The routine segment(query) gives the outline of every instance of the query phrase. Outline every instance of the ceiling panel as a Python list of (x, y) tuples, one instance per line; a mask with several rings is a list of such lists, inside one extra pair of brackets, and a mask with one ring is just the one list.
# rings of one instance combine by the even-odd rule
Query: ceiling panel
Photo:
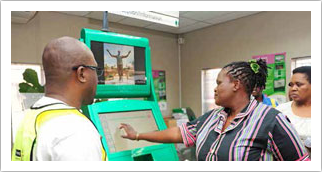
[[(179, 28), (158, 24), (153, 22), (136, 19), (122, 16), (110, 13), (108, 14), (108, 18), (109, 22), (113, 22), (132, 26), (145, 28), (155, 30), (171, 33), (178, 34), (189, 32), (206, 27), (228, 21), (243, 17), (261, 12), (259, 11), (179, 11)], [(61, 13), (80, 16), (94, 19), (101, 20), (103, 19), (103, 11), (58, 11)]]
[(238, 12), (234, 11), (236, 12), (232, 12), (224, 15), (218, 16), (218, 17), (207, 20), (207, 22), (212, 24), (216, 24), (232, 20), (240, 18), (246, 16), (251, 15), (257, 13), (258, 13), (258, 11), (254, 12), (240, 11)]
[(255, 14), (261, 12), (259, 11), (241, 11), (239, 12), (235, 12), (236, 14), (236, 20), (238, 18), (247, 16)]
[(137, 19), (131, 18), (125, 17), (127, 18), (125, 18), (122, 20), (117, 23), (119, 23), (123, 24), (128, 25), (139, 27), (146, 27), (152, 24), (154, 24), (154, 23), (147, 21)]
[(200, 29), (206, 27), (211, 26), (211, 24), (206, 23), (202, 22), (198, 22), (192, 25), (187, 26), (182, 28), (179, 28), (177, 31), (177, 33), (184, 33)]
[(103, 11), (93, 11), (89, 13), (84, 17), (92, 18), (93, 19), (102, 20), (103, 18)]
[(204, 21), (218, 16), (223, 15), (227, 13), (231, 13), (228, 11), (229, 12), (225, 11), (195, 11), (191, 12), (187, 12), (182, 14), (181, 17), (188, 18), (200, 21)]
[[(92, 12), (85, 16), (87, 17), (100, 20), (103, 20), (103, 11), (94, 11)], [(108, 21), (113, 22), (118, 22), (126, 18), (126, 17), (118, 15), (112, 14), (113, 13), (108, 13)]]
[(180, 28), (188, 26), (194, 24), (198, 22), (197, 20), (189, 19), (190, 18), (179, 17), (179, 26)]
[(70, 15), (83, 16), (88, 15), (86, 14), (90, 13), (90, 11), (58, 11), (61, 13), (69, 14)]
[(166, 32), (172, 33), (172, 30), (175, 29), (176, 29), (176, 27), (166, 26), (168, 25), (156, 24), (152, 24), (144, 28), (155, 30)]
[(179, 11), (179, 16), (181, 16), (186, 13), (189, 12), (194, 12), (192, 11)]

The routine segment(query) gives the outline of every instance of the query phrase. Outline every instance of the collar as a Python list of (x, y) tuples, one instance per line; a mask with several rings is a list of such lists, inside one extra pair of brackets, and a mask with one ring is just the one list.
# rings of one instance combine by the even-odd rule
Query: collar
[(256, 99), (254, 99), (250, 100), (250, 103), (238, 114), (237, 114), (236, 118), (241, 118), (246, 116), (253, 111), (255, 107), (256, 107), (258, 103)]
[[(240, 113), (239, 112), (235, 118), (241, 118), (246, 116), (253, 111), (253, 110), (257, 105), (258, 103), (256, 99), (251, 99), (248, 105), (246, 105), (246, 106)], [(222, 118), (226, 119), (230, 110), (231, 109), (225, 108), (219, 113), (219, 116), (224, 117)]]
[[(232, 130), (242, 121), (243, 117), (244, 117), (250, 114), (254, 109), (257, 105), (259, 103), (255, 100), (257, 99), (251, 99), (248, 105), (238, 114), (237, 115), (231, 122), (231, 124), (222, 132), (225, 133), (228, 131)], [(226, 111), (230, 109), (224, 108), (226, 109), (221, 110), (220, 114), (219, 112), (220, 119), (218, 124), (216, 128), (215, 129), (216, 132), (221, 133), (223, 125), (224, 125), (224, 120), (225, 122), (228, 115), (228, 111)]]
[(44, 96), (40, 99), (37, 102), (31, 106), (31, 108), (38, 108), (49, 105), (54, 104), (60, 104), (66, 107), (67, 108), (75, 108), (68, 105), (64, 102), (60, 100), (53, 98)]

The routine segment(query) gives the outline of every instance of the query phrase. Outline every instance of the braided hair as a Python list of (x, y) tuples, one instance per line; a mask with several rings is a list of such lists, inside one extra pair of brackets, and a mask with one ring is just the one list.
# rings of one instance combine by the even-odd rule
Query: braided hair
[[(257, 60), (255, 60), (248, 62), (243, 61), (237, 62), (233, 62), (223, 67), (223, 69), (227, 69), (227, 73), (232, 79), (236, 79), (240, 80), (245, 87), (246, 89), (247, 94), (250, 96), (254, 88), (261, 87), (265, 87), (266, 80), (267, 76), (267, 68), (266, 61), (261, 59)], [(252, 64), (254, 64), (255, 68), (254, 68)]]

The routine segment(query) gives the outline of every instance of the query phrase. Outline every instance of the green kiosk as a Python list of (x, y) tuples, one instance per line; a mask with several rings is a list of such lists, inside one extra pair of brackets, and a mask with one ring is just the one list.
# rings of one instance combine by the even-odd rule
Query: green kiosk
[(151, 65), (149, 41), (145, 38), (126, 35), (110, 32), (106, 32), (88, 29), (82, 29), (80, 39), (92, 50), (99, 67), (104, 68), (104, 74), (98, 77), (99, 83), (97, 87), (97, 91), (96, 98), (134, 98), (132, 99), (112, 100), (95, 103), (88, 106), (82, 107), (83, 112), (90, 118), (100, 133), (103, 137), (102, 141), (109, 161), (177, 161), (178, 157), (174, 144), (163, 144), (144, 141), (134, 141), (121, 138), (122, 133), (119, 128), (120, 123), (127, 123), (133, 126), (135, 130), (140, 133), (166, 129), (167, 128), (163, 120), (156, 98), (154, 90)]

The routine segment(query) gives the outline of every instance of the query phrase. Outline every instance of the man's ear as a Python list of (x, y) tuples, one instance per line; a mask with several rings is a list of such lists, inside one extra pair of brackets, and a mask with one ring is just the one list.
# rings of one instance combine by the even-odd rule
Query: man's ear
[(85, 72), (85, 68), (81, 66), (77, 69), (77, 79), (82, 83), (86, 82), (86, 79), (85, 74), (86, 76)]
[(234, 86), (233, 89), (234, 92), (240, 89), (241, 87), (241, 81), (239, 79), (236, 79), (234, 80), (233, 81)]

